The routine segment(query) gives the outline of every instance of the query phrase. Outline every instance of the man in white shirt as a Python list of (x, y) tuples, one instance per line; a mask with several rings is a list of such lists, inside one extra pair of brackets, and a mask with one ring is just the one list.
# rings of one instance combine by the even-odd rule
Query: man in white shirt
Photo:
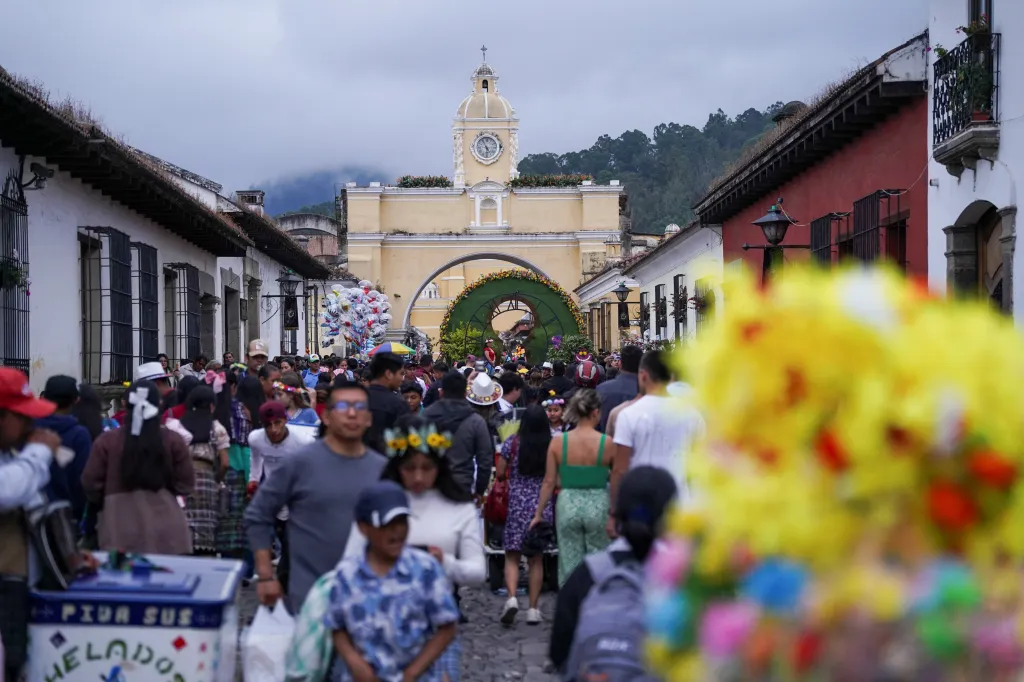
[(498, 410), (500, 414), (505, 415), (513, 413), (515, 404), (519, 399), (525, 385), (523, 380), (516, 372), (504, 372), (499, 378), (498, 382), (501, 386), (503, 391), (502, 397), (498, 399)]
[(638, 381), (641, 397), (619, 413), (614, 434), (616, 449), (611, 480), (610, 500), (617, 499), (618, 485), (627, 470), (637, 466), (646, 465), (664, 469), (675, 478), (682, 503), (686, 503), (689, 495), (685, 482), (686, 457), (695, 442), (704, 435), (705, 427), (704, 421), (697, 409), (669, 395), (668, 388), (671, 378), (663, 352), (655, 350), (645, 353), (640, 364)]
[[(313, 435), (305, 429), (289, 429), (287, 408), (281, 402), (270, 401), (263, 404), (259, 409), (259, 418), (264, 427), (250, 432), (248, 441), (251, 452), (251, 468), (249, 488), (253, 495), (257, 486), (272, 477), (287, 459), (315, 441)], [(285, 507), (278, 514), (275, 530), (281, 544), (281, 554), (277, 569), (277, 574), (281, 585), (288, 586), (289, 561), (286, 525), (289, 511)]]

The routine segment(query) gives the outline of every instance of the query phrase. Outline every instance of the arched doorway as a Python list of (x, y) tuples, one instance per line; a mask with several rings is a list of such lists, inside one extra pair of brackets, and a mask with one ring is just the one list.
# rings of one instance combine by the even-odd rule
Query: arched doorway
[(527, 259), (512, 254), (493, 252), (478, 252), (457, 257), (446, 262), (438, 267), (426, 277), (412, 295), (404, 313), (402, 321), (402, 328), (408, 328), (411, 324), (412, 313), (423, 292), (434, 283), (437, 278), (447, 271), (459, 265), (473, 261), (494, 260), (510, 264), (533, 272), (542, 277), (548, 278), (543, 270)]
[(947, 236), (947, 285), (950, 290), (968, 296), (976, 296), (989, 299), (995, 307), (1008, 313), (1012, 311), (1012, 292), (1010, 288), (1014, 242), (1014, 229), (1015, 209), (999, 209), (988, 201), (980, 200), (972, 203), (963, 210), (954, 225), (943, 229)]
[(441, 337), (445, 338), (456, 330), (477, 330), (482, 334), (474, 354), (480, 355), (484, 339), (493, 329), (494, 320), (512, 313), (522, 313), (521, 320), (506, 330), (493, 330), (518, 337), (524, 348), (528, 362), (540, 362), (546, 356), (552, 337), (583, 333), (584, 320), (581, 313), (569, 294), (550, 279), (529, 270), (513, 269), (494, 273), (484, 276), (464, 289), (448, 308), (441, 325)]

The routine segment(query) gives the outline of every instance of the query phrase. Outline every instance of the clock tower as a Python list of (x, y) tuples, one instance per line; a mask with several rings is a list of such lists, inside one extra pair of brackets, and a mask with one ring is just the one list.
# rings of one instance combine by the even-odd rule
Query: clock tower
[(518, 120), (514, 108), (499, 92), (497, 85), (499, 77), (486, 61), (487, 47), (482, 47), (484, 59), (471, 75), (472, 91), (459, 105), (453, 124), (453, 149), (454, 181), (455, 187), (474, 187), (483, 182), (505, 184), (509, 179), (518, 177)]

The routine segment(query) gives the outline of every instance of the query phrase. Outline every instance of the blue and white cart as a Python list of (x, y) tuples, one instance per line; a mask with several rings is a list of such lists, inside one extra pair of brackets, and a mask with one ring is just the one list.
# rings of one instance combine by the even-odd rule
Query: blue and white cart
[(100, 571), (98, 575), (76, 580), (66, 592), (32, 592), (31, 603), (28, 679), (37, 682), (82, 680), (108, 682), (235, 682), (239, 619), (236, 599), (244, 568), (240, 561), (154, 555), (147, 557), (154, 566), (166, 568), (169, 572), (151, 571), (139, 566), (131, 572)]

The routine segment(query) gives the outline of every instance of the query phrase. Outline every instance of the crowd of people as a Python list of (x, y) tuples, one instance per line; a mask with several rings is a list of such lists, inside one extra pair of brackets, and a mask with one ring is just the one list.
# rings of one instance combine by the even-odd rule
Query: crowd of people
[[(202, 355), (173, 368), (166, 356), (140, 366), (116, 413), (107, 418), (94, 389), (66, 376), (49, 377), (40, 399), (33, 396), (21, 372), (0, 367), (0, 633), (5, 650), (5, 682), (13, 682), (24, 662), (31, 544), (24, 513), (45, 498), (70, 502), (83, 547), (140, 554), (187, 554), (240, 559), (262, 605), (273, 606), (281, 599), (299, 623), (287, 663), (298, 679), (321, 679), (332, 666), (335, 680), (460, 680), (459, 587), (483, 584), (487, 577), (484, 533), (500, 533), (507, 599), (496, 616), (508, 626), (517, 619), (520, 558), (527, 557), (526, 624), (541, 623), (542, 545), (557, 545), (559, 591), (550, 650), (555, 666), (567, 665), (580, 605), (599, 577), (584, 558), (602, 553), (614, 564), (646, 556), (662, 514), (672, 499), (687, 499), (682, 458), (704, 427), (699, 412), (669, 404), (669, 396), (688, 390), (674, 382), (663, 353), (626, 346), (619, 355), (596, 357), (582, 350), (572, 362), (509, 363), (495, 367), (492, 354), (448, 364), (426, 355), (412, 360), (381, 351), (364, 364), (352, 357), (269, 357), (265, 343), (254, 339), (240, 364), (228, 352), (217, 363)], [(495, 528), (481, 522), (481, 506), (496, 483), (508, 488), (504, 522)]]

